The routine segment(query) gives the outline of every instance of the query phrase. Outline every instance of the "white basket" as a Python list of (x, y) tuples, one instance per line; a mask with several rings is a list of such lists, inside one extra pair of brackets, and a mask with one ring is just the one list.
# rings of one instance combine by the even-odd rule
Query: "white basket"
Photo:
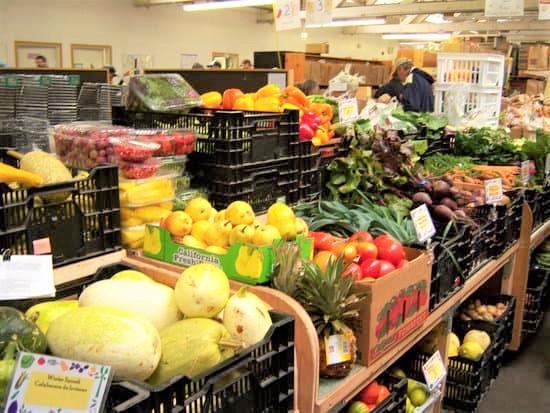
[(437, 56), (437, 81), (439, 84), (458, 83), (466, 83), (473, 85), (484, 87), (502, 87), (504, 79), (504, 56), (493, 54), (465, 53), (458, 54), (454, 53), (439, 53)]
[[(501, 106), (501, 88), (483, 88), (470, 86), (464, 108), (465, 115), (471, 120), (474, 125), (478, 122), (475, 121), (476, 118), (483, 118), (482, 122), (484, 126), (498, 126)], [(435, 114), (444, 114), (445, 95), (452, 85), (452, 84), (443, 85), (438, 83), (434, 89), (434, 110)]]

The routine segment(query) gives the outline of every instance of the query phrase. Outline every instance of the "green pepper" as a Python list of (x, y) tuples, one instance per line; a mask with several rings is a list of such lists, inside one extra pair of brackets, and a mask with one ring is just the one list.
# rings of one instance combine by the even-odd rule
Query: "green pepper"
[(14, 369), (16, 364), (15, 357), (18, 348), (16, 341), (11, 341), (4, 347), (4, 355), (2, 360), (0, 360), (0, 402), (4, 399), (8, 384), (11, 378)]

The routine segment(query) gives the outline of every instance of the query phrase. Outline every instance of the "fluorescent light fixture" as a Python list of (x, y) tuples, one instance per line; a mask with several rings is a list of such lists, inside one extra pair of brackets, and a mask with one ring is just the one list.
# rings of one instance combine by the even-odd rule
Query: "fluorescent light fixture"
[(378, 25), (385, 24), (386, 20), (383, 18), (374, 18), (370, 19), (348, 20), (336, 20), (329, 23), (319, 24), (306, 24), (305, 27), (310, 28), (338, 27), (355, 26)]
[(183, 11), (199, 11), (212, 10), (232, 8), (245, 7), (250, 7), (266, 5), (272, 5), (274, 2), (274, 0), (229, 0), (225, 1), (214, 1), (198, 3), (188, 4), (183, 5)]
[(393, 34), (383, 34), (381, 39), (388, 40), (423, 41), (445, 41), (451, 39), (451, 33), (404, 33), (402, 34), (397, 33)]

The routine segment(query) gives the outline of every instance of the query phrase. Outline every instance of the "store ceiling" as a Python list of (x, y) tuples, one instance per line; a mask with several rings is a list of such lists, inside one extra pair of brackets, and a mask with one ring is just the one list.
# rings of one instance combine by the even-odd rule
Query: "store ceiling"
[[(485, 0), (332, 0), (335, 6), (332, 16), (333, 20), (351, 20), (381, 17), (386, 18), (386, 24), (382, 25), (343, 27), (339, 30), (349, 34), (419, 33), (451, 32), (455, 35), (464, 36), (493, 36), (497, 34), (510, 37), (527, 37), (532, 40), (547, 40), (550, 33), (550, 21), (538, 20), (538, 0), (524, 0), (525, 13), (523, 17), (507, 18), (503, 16), (499, 18), (488, 18), (484, 16)], [(150, 6), (179, 3), (202, 2), (207, 0), (183, 1), (179, 0), (134, 0), (135, 6)], [(258, 22), (269, 22), (273, 20), (271, 7), (257, 7), (258, 17)], [(305, 10), (305, 0), (301, 0), (303, 10)]]

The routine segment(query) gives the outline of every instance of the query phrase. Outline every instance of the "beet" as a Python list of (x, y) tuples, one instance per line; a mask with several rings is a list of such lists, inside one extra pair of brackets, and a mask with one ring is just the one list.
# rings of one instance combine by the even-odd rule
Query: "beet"
[(448, 207), (444, 205), (438, 205), (433, 208), (434, 214), (437, 218), (439, 218), (445, 221), (455, 220), (457, 217), (453, 210)]
[(451, 188), (448, 183), (442, 180), (438, 180), (433, 183), (433, 194), (435, 198), (440, 199), (441, 199), (450, 195), (451, 194), (450, 189)]
[(458, 208), (457, 202), (456, 202), (452, 199), (448, 197), (443, 197), (445, 198), (441, 199), (440, 204), (444, 205), (448, 207), (454, 211), (455, 210)]
[(428, 193), (422, 192), (418, 192), (413, 195), (412, 200), (414, 203), (419, 205), (424, 203), (428, 206), (432, 206), (433, 202), (431, 198)]

